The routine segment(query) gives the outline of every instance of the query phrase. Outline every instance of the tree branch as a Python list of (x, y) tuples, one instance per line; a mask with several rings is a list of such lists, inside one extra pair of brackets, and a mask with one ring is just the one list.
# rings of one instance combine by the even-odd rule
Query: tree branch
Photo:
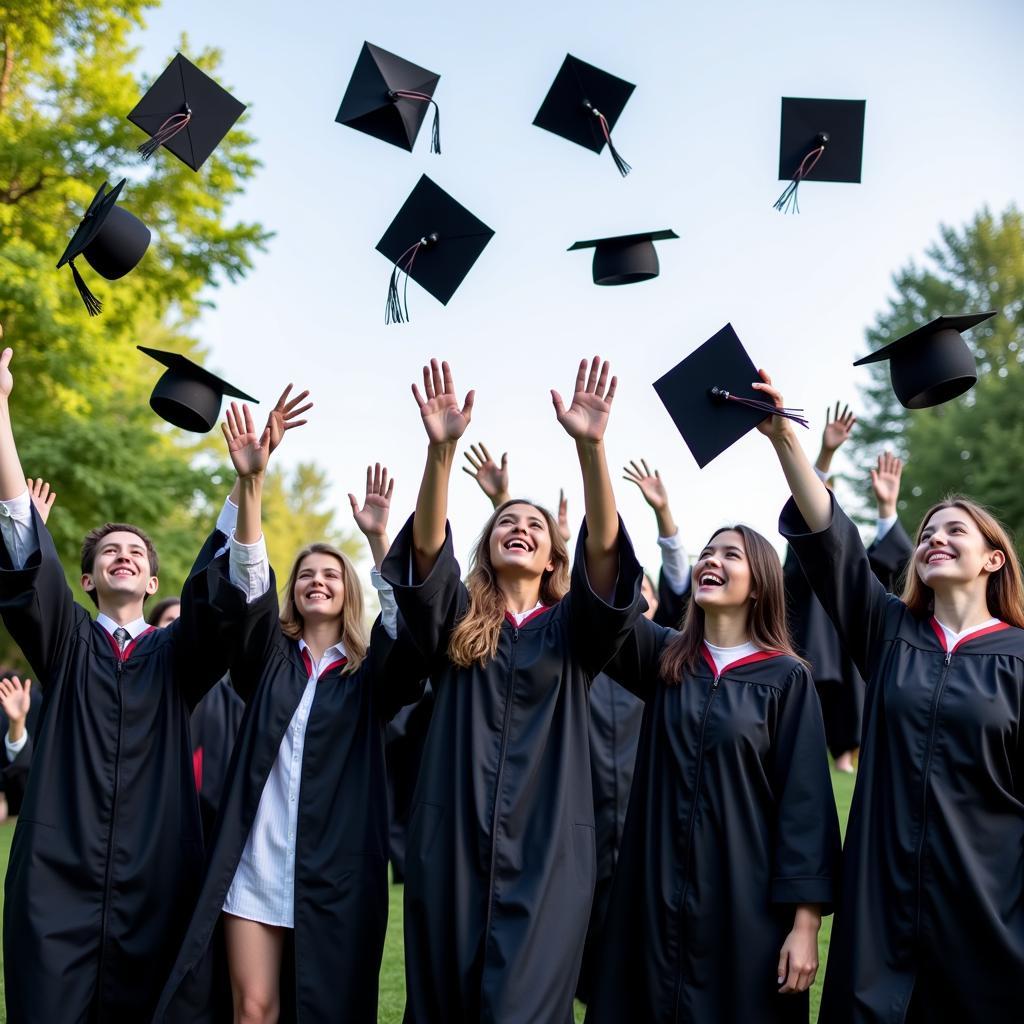
[(36, 182), (25, 188), (20, 188), (20, 182), (16, 181), (10, 183), (6, 190), (0, 192), (0, 203), (11, 205), (18, 203), (24, 198), (38, 191), (43, 188), (47, 177), (45, 173), (41, 172)]
[(14, 56), (7, 31), (3, 35), (3, 69), (0, 73), (0, 114), (5, 110), (14, 63)]

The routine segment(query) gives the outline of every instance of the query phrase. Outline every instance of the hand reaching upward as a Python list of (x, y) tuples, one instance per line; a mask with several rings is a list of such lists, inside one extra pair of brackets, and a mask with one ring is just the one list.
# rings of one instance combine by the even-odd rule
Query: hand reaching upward
[(0, 706), (8, 718), (10, 724), (9, 729), (12, 741), (18, 741), (24, 729), (24, 724), (31, 705), (31, 691), (32, 681), (27, 678), (23, 684), (17, 675), (0, 679)]
[(876, 468), (871, 469), (871, 480), (880, 518), (889, 518), (896, 514), (898, 497), (899, 497), (903, 462), (887, 451), (879, 455)]
[(222, 430), (228, 445), (229, 453), (239, 479), (259, 477), (264, 474), (269, 460), (271, 429), (269, 423), (261, 435), (257, 435), (249, 406), (243, 403), (240, 411), (237, 404), (232, 402), (228, 408)]
[(423, 367), (424, 398), (415, 384), (411, 385), (413, 393), (419, 407), (423, 423), (430, 443), (435, 445), (452, 444), (462, 436), (470, 423), (475, 394), (472, 390), (467, 393), (464, 404), (460, 410), (449, 364), (432, 359), (429, 366)]
[(389, 478), (387, 468), (377, 463), (367, 467), (366, 482), (366, 490), (362, 509), (353, 493), (348, 495), (356, 525), (365, 536), (386, 536), (390, 505), (395, 480)]
[(507, 452), (501, 456), (500, 466), (496, 464), (483, 443), (470, 445), (470, 450), (464, 453), (470, 466), (463, 466), (463, 471), (473, 477), (481, 489), (496, 507), (509, 498), (509, 473)]
[(558, 531), (563, 541), (568, 542), (571, 536), (571, 532), (568, 520), (567, 507), (567, 500), (564, 493), (564, 490), (560, 488), (557, 521)]
[(50, 485), (46, 480), (27, 478), (26, 482), (31, 500), (43, 523), (47, 522), (51, 510), (56, 499), (56, 494), (50, 490)]
[(551, 395), (558, 421), (570, 436), (578, 442), (600, 442), (603, 438), (617, 385), (617, 378), (612, 375), (609, 381), (610, 364), (595, 356), (590, 365), (589, 374), (587, 360), (581, 360), (576, 379), (571, 405), (566, 409), (559, 392), (552, 390)]
[(269, 449), (271, 453), (279, 446), (283, 439), (285, 432), (296, 427), (307, 424), (307, 419), (296, 419), (314, 406), (312, 402), (299, 406), (309, 395), (310, 391), (304, 390), (293, 398), (288, 399), (293, 386), (290, 382), (279, 398), (275, 406), (270, 412), (267, 423), (267, 428), (270, 432)]
[(823, 451), (833, 453), (849, 439), (852, 429), (856, 422), (856, 417), (850, 409), (848, 405), (844, 405), (840, 413), (840, 403), (837, 401), (834, 414), (830, 409), (826, 409), (826, 421), (822, 436), (821, 446)]
[(14, 382), (12, 374), (9, 367), (13, 357), (13, 349), (9, 347), (5, 347), (0, 355), (0, 397), (5, 398), (9, 397), (13, 389)]
[(648, 505), (656, 512), (668, 505), (668, 496), (658, 470), (651, 471), (643, 457), (640, 466), (632, 459), (630, 465), (624, 468), (624, 479), (634, 483), (639, 489)]

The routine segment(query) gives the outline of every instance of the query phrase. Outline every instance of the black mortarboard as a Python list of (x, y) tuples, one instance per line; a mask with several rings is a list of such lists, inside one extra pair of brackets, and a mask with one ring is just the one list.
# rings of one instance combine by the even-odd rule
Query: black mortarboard
[(440, 153), (439, 109), (433, 97), (440, 76), (365, 41), (335, 120), (348, 126), (411, 152), (430, 104), (434, 106), (431, 152)]
[(596, 285), (623, 285), (648, 280), (658, 276), (660, 270), (658, 257), (653, 242), (668, 239), (675, 239), (679, 237), (673, 230), (665, 230), (577, 242), (570, 246), (568, 252), (591, 247), (595, 249), (593, 261), (593, 280)]
[(600, 154), (606, 143), (617, 166), (623, 176), (629, 173), (630, 167), (619, 155), (611, 140), (611, 132), (636, 86), (568, 54), (532, 123)]
[(443, 304), (447, 304), (494, 234), (491, 229), (446, 193), (427, 176), (423, 175), (375, 248), (393, 263), (386, 313), (386, 323), (408, 321), (408, 309), (404, 291), (399, 296), (399, 281), (402, 274), (413, 279)]
[(764, 420), (770, 414), (783, 415), (806, 426), (806, 422), (796, 409), (778, 410), (751, 386), (759, 379), (758, 372), (730, 323), (654, 383), (654, 387), (701, 469)]
[(779, 163), (779, 179), (791, 181), (774, 205), (781, 212), (798, 212), (797, 189), (802, 181), (821, 181), (859, 183), (861, 178), (865, 109), (866, 100), (832, 100), (782, 97)]
[(198, 170), (231, 128), (246, 108), (216, 82), (179, 53), (152, 85), (128, 116), (129, 120), (152, 137), (138, 148), (146, 159), (163, 145), (192, 169)]
[(996, 315), (996, 311), (940, 317), (870, 354), (856, 361), (855, 366), (888, 360), (893, 390), (903, 406), (909, 409), (920, 409), (942, 404), (966, 392), (977, 382), (977, 372), (974, 355), (960, 334)]
[(167, 367), (155, 386), (150, 399), (151, 408), (164, 420), (187, 431), (205, 433), (212, 429), (219, 417), (223, 395), (227, 395), (258, 404), (256, 400), (182, 355), (138, 345), (139, 350)]
[(79, 255), (83, 256), (92, 268), (106, 280), (118, 280), (136, 267), (150, 244), (151, 233), (142, 221), (125, 209), (115, 204), (126, 182), (123, 178), (112, 190), (105, 181), (94, 197), (58, 263), (57, 268), (70, 264), (76, 286), (90, 315), (97, 315), (102, 309), (102, 304), (91, 292), (82, 278), (74, 262)]

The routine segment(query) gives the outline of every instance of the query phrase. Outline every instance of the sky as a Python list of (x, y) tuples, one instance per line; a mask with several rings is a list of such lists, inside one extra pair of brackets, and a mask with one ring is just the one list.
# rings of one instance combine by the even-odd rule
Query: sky
[[(426, 4), (167, 0), (138, 35), (138, 71), (156, 76), (187, 33), (186, 57), (212, 45), (224, 51), (219, 80), (244, 102), (262, 168), (230, 213), (277, 233), (245, 281), (218, 289), (195, 332), (207, 349), (206, 364), (270, 406), (288, 380), (314, 391), (311, 421), (274, 456), (283, 465), (313, 459), (329, 472), (340, 525), (351, 524), (346, 492), (361, 493), (367, 462), (383, 461), (396, 477), (392, 534), (412, 509), (425, 455), (425, 438), (410, 387), (431, 355), (450, 360), (459, 393), (476, 388), (476, 407), (463, 445), (483, 441), (495, 455), (509, 451), (512, 492), (554, 506), (564, 486), (574, 527), (582, 515), (582, 487), (573, 444), (553, 417), (550, 388), (569, 398), (579, 358), (601, 354), (620, 379), (605, 441), (619, 505), (643, 562), (657, 566), (655, 518), (619, 470), (627, 459), (644, 457), (663, 474), (684, 541), (693, 555), (720, 524), (740, 519), (777, 541), (777, 517), (787, 491), (767, 441), (755, 432), (700, 471), (653, 390), (652, 382), (730, 321), (757, 364), (770, 370), (790, 405), (807, 408), (812, 425), (802, 436), (813, 458), (829, 401), (855, 400), (868, 372), (850, 364), (866, 351), (863, 333), (892, 296), (891, 276), (911, 259), (920, 261), (942, 225), (962, 226), (984, 205), (998, 213), (1023, 197), (1024, 5), (1014, 0), (894, 0), (670, 3), (665, 0), (491, 4), (435, 0)], [(495, 230), (495, 236), (446, 308), (410, 282), (410, 324), (384, 326), (389, 264), (373, 247), (424, 172)], [(429, 153), (429, 116), (412, 155), (333, 121), (364, 39), (438, 73), (443, 156)], [(800, 188), (800, 216), (776, 213), (780, 99), (783, 95), (867, 100), (862, 184), (809, 183)], [(623, 180), (611, 161), (531, 125), (566, 52), (637, 84), (613, 134), (633, 172)], [(660, 277), (637, 285), (601, 289), (592, 283), (589, 252), (565, 252), (572, 241), (664, 228), (681, 238), (659, 243)], [(465, 557), (490, 508), (471, 478), (455, 472), (449, 508), (458, 553)]]

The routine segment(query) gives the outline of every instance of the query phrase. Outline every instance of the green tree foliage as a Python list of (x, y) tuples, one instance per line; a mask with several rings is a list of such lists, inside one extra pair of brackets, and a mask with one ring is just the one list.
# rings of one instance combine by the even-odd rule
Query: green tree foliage
[(985, 209), (961, 230), (942, 226), (939, 240), (926, 251), (927, 264), (911, 263), (894, 275), (895, 298), (866, 333), (867, 351), (873, 351), (941, 314), (998, 309), (999, 315), (964, 336), (976, 355), (979, 377), (977, 386), (960, 399), (929, 410), (905, 411), (892, 393), (887, 362), (870, 365), (870, 383), (863, 389), (864, 407), (850, 446), (866, 480), (867, 468), (884, 447), (906, 458), (899, 511), (914, 526), (929, 506), (948, 492), (963, 492), (992, 507), (1019, 537), (1024, 538), (1024, 489), (1019, 484), (1024, 455), (1024, 216), (1013, 206), (998, 218)]

